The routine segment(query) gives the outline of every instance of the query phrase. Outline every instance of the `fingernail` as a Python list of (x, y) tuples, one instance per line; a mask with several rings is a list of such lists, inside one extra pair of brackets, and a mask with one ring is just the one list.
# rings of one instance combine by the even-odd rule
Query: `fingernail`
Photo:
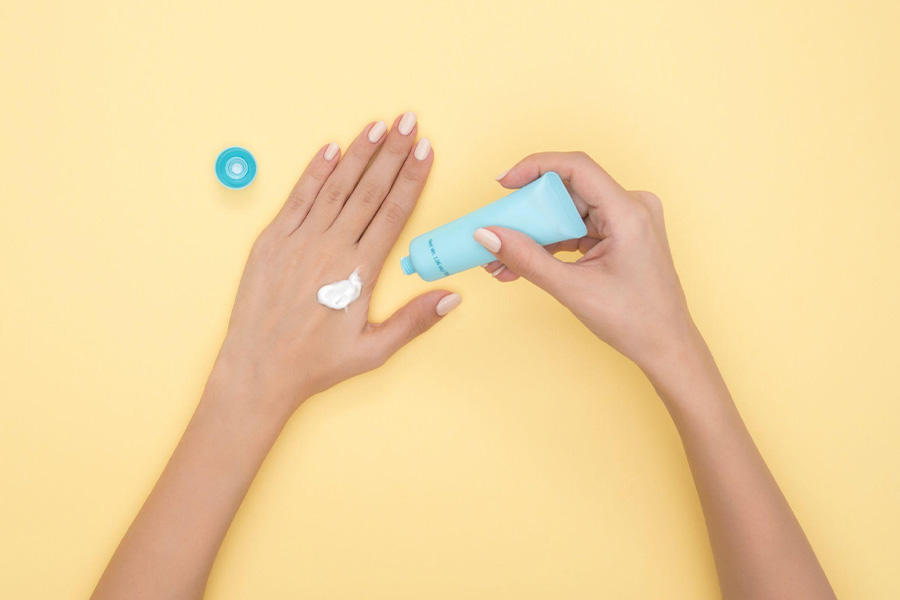
[(377, 143), (382, 137), (386, 131), (387, 127), (386, 123), (383, 121), (377, 121), (370, 129), (368, 135), (369, 141), (373, 143)]
[(505, 265), (501, 265), (500, 267), (493, 272), (492, 273), (492, 277), (495, 278), (507, 267)]
[(499, 181), (505, 177), (510, 170), (511, 169), (508, 169), (502, 173), (495, 178), (498, 182)]
[(415, 125), (416, 121), (416, 114), (413, 112), (406, 112), (402, 117), (398, 125), (399, 132), (403, 135), (408, 135), (413, 129)]
[(452, 310), (461, 304), (462, 299), (459, 294), (454, 293), (446, 296), (441, 299), (436, 306), (436, 311), (439, 316), (443, 316), (447, 314)]
[(326, 148), (323, 156), (326, 161), (331, 161), (337, 154), (339, 150), (338, 144), (332, 141)]
[(483, 228), (479, 228), (474, 232), (473, 236), (475, 240), (489, 251), (496, 254), (501, 248), (501, 240), (497, 235), (489, 230)]
[(430, 141), (426, 138), (421, 138), (417, 144), (414, 151), (414, 155), (416, 159), (422, 161), (426, 159), (430, 153), (431, 149), (431, 145)]

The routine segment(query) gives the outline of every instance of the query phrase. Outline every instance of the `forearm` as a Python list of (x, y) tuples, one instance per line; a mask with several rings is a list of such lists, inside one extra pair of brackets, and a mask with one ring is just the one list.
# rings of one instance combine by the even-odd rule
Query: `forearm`
[(93, 595), (94, 600), (156, 598), (184, 599), (201, 598), (216, 554), (232, 520), (259, 468), (281, 429), (284, 421), (264, 412), (253, 399), (230, 384), (228, 378), (214, 372), (192, 419), (159, 480), (120, 544)]
[(683, 344), (674, 349), (666, 362), (646, 371), (672, 416), (681, 438), (700, 498), (715, 559), (723, 596), (727, 599), (777, 599), (834, 598), (833, 592), (806, 537), (747, 430), (707, 347), (699, 333), (693, 329)]

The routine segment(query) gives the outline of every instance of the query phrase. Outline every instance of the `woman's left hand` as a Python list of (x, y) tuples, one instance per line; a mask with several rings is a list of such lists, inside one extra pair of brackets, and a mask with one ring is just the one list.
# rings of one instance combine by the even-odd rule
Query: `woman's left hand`
[[(348, 378), (380, 366), (401, 347), (431, 327), (462, 300), (459, 295), (443, 290), (430, 291), (414, 299), (383, 323), (369, 323), (369, 301), (386, 258), (416, 204), (434, 160), (430, 142), (424, 138), (415, 143), (417, 130), (415, 114), (409, 112), (396, 118), (390, 132), (382, 120), (367, 125), (342, 156), (336, 143), (321, 147), (300, 178), (283, 207), (254, 243), (240, 285), (224, 343), (209, 383), (221, 383), (250, 402), (258, 402), (282, 416), (289, 416), (306, 398)], [(357, 268), (362, 281), (361, 295), (344, 310), (335, 310), (318, 303), (317, 292), (323, 285), (347, 279)]]

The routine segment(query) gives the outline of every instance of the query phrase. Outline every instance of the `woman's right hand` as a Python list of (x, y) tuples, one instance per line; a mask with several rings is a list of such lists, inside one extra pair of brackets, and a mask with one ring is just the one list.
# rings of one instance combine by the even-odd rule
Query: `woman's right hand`
[[(550, 170), (562, 176), (589, 229), (585, 237), (544, 248), (522, 233), (496, 226), (477, 230), (474, 237), (499, 259), (486, 267), (501, 281), (511, 281), (520, 275), (546, 290), (572, 311), (594, 333), (635, 362), (647, 374), (673, 418), (695, 480), (711, 542), (723, 598), (817, 598), (834, 600), (835, 595), (808, 541), (746, 429), (708, 348), (692, 322), (670, 252), (659, 198), (648, 192), (626, 191), (587, 155), (577, 153), (545, 153), (529, 156), (499, 178), (505, 188), (519, 188)], [(561, 262), (552, 255), (557, 250), (580, 250), (583, 256), (574, 263)]]
[[(510, 282), (521, 276), (547, 291), (573, 312), (593, 333), (632, 360), (646, 372), (652, 372), (674, 353), (680, 354), (700, 339), (692, 321), (670, 252), (659, 197), (644, 191), (627, 191), (584, 152), (532, 154), (497, 179), (505, 188), (519, 188), (549, 171), (555, 171), (564, 181), (589, 231), (585, 237), (543, 247), (522, 233), (502, 227), (489, 227), (476, 231), (474, 238), (498, 258), (484, 267), (502, 282)], [(569, 264), (554, 257), (554, 252), (578, 250), (584, 255), (575, 262)]]

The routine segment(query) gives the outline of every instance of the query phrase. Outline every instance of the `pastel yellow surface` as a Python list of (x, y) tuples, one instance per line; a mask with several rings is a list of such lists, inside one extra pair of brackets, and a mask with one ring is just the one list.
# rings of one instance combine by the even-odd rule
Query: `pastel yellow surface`
[[(501, 195), (493, 177), (531, 151), (587, 150), (627, 187), (653, 190), (664, 199), (674, 254), (696, 318), (718, 359), (749, 427), (807, 532), (840, 597), (883, 599), (900, 597), (900, 393), (897, 388), (900, 275), (900, 102), (898, 2), (587, 2), (583, 1), (331, 2), (5, 2), (0, 10), (0, 373), (0, 578), (5, 598), (85, 598), (163, 466), (193, 409), (217, 349), (249, 244), (279, 205), (309, 157), (330, 140), (346, 145), (366, 122), (414, 109), (437, 154), (433, 175), (377, 289), (372, 316), (378, 320), (430, 285), (401, 273), (398, 262), (410, 238)], [(527, 283), (501, 285), (474, 270), (442, 282), (465, 297), (461, 308), (378, 371), (339, 386), (302, 406), (269, 457), (226, 539), (210, 581), (209, 598), (716, 598), (715, 572), (696, 495), (675, 431), (654, 392), (633, 366), (597, 341), (568, 313)], [(212, 162), (221, 148), (244, 144), (259, 160), (259, 178), (245, 191), (228, 191), (215, 181)]]

